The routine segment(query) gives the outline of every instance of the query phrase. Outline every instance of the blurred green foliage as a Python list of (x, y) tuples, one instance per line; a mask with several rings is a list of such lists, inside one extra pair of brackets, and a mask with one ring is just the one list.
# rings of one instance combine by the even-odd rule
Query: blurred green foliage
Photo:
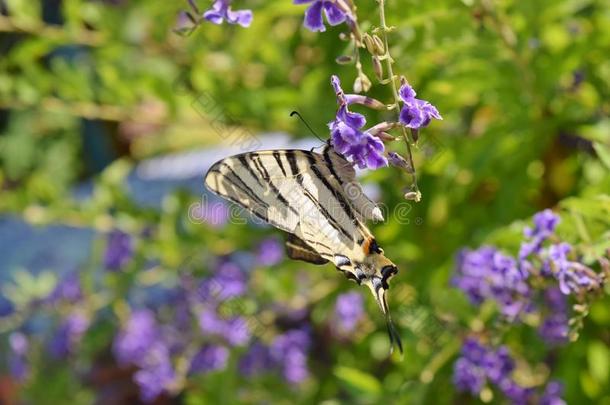
[[(331, 342), (324, 359), (311, 359), (313, 379), (296, 391), (268, 376), (249, 381), (233, 377), (233, 369), (196, 380), (183, 396), (187, 404), (251, 402), (256, 403), (463, 403), (470, 399), (453, 391), (450, 378), (452, 360), (459, 349), (459, 331), (481, 328), (479, 315), (449, 283), (457, 249), (493, 242), (516, 253), (523, 221), (536, 211), (559, 204), (564, 220), (559, 234), (589, 250), (588, 262), (610, 248), (608, 194), (610, 177), (610, 3), (603, 0), (538, 0), (388, 1), (388, 23), (398, 28), (389, 36), (397, 72), (406, 76), (421, 96), (436, 105), (445, 119), (424, 130), (415, 158), (423, 201), (409, 205), (409, 225), (389, 214), (387, 223), (372, 226), (386, 253), (401, 269), (389, 296), (404, 337), (405, 357), (386, 359), (387, 341), (372, 299), (366, 304), (376, 324), (359, 334), (351, 347)], [(239, 1), (255, 11), (251, 28), (205, 24), (185, 38), (171, 32), (182, 2), (64, 0), (59, 8), (25, 0), (5, 0), (6, 13), (0, 16), (0, 156), (1, 212), (17, 215), (34, 224), (61, 223), (104, 231), (117, 227), (136, 234), (154, 225), (156, 237), (138, 242), (141, 255), (133, 264), (134, 277), (147, 260), (159, 260), (159, 267), (141, 278), (144, 284), (173, 278), (172, 271), (196, 252), (203, 264), (215, 256), (253, 247), (269, 230), (244, 231), (243, 225), (231, 225), (219, 231), (187, 221), (188, 206), (198, 197), (179, 193), (164, 201), (161, 212), (137, 207), (125, 193), (124, 179), (134, 163), (146, 157), (224, 143), (195, 104), (204, 93), (218, 100), (223, 122), (255, 131), (287, 131), (298, 138), (306, 132), (288, 113), (298, 109), (324, 138), (337, 106), (329, 79), (335, 73), (347, 84), (355, 79), (355, 68), (334, 63), (347, 45), (339, 40), (340, 26), (318, 35), (301, 28), (303, 8), (286, 1)], [(610, 403), (609, 362), (610, 301), (607, 296), (593, 305), (579, 341), (551, 354), (554, 358), (553, 375), (565, 381), (567, 403)], [(337, 292), (354, 288), (329, 269), (285, 262), (281, 268), (254, 272), (255, 301), (290, 301), (295, 296), (315, 302), (313, 320), (326, 318)], [(51, 364), (40, 370), (27, 395), (35, 404), (72, 397), (88, 403), (92, 395), (71, 380), (68, 365)], [(368, 173), (364, 181), (381, 185), (381, 200), (392, 210), (401, 203), (407, 181), (397, 170), (386, 169)], [(509, 337), (532, 360), (539, 360), (545, 344), (518, 331)], [(376, 1), (357, 1), (359, 16), (365, 26), (377, 26)], [(94, 177), (93, 198), (84, 202), (71, 198), (70, 189), (81, 181)], [(34, 295), (45, 289), (46, 272), (37, 281), (17, 272), (17, 283)], [(109, 324), (92, 331), (91, 354), (109, 345)], [(374, 85), (370, 95), (389, 102), (388, 89)], [(98, 124), (101, 136), (86, 130), (88, 121)], [(312, 292), (300, 291), (302, 272)], [(369, 124), (384, 116), (369, 114)], [(548, 369), (523, 371), (545, 375)]]

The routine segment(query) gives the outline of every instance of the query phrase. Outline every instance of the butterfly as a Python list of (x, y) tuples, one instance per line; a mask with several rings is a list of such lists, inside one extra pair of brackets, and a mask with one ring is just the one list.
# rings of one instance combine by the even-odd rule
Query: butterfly
[(228, 157), (213, 164), (205, 176), (205, 185), (212, 192), (247, 209), (251, 214), (288, 234), (286, 248), (288, 257), (316, 264), (331, 263), (349, 279), (369, 288), (385, 317), (392, 349), (395, 343), (402, 354), (402, 343), (390, 317), (386, 296), (390, 279), (399, 272), (397, 266), (388, 259), (365, 223), (370, 220), (384, 220), (380, 208), (365, 195), (356, 179), (353, 165), (327, 143), (321, 153), (304, 150), (271, 150), (248, 152)]

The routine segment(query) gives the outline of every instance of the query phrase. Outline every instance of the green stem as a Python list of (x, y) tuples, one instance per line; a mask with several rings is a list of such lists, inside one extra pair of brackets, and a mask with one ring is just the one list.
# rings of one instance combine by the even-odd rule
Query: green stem
[[(385, 0), (377, 0), (379, 5), (380, 21), (380, 33), (384, 42), (385, 54), (381, 56), (381, 60), (385, 61), (386, 68), (389, 75), (389, 79), (394, 99), (394, 104), (388, 107), (388, 109), (396, 109), (397, 121), (400, 119), (400, 104), (401, 100), (399, 96), (398, 89), (396, 83), (396, 77), (393, 71), (393, 66), (394, 61), (390, 54), (387, 33), (391, 31), (386, 23), (385, 12)], [(416, 195), (415, 201), (419, 201), (421, 197), (421, 194), (418, 188), (415, 166), (413, 160), (411, 146), (412, 141), (408, 135), (405, 127), (401, 125), (401, 133), (407, 147), (408, 157), (408, 162), (411, 167), (412, 171), (411, 175), (413, 180), (412, 188)]]

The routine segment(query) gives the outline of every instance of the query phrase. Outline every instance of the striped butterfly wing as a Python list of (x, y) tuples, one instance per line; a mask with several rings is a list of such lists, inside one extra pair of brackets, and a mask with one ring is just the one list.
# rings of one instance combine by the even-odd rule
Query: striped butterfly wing
[[(214, 164), (205, 176), (205, 185), (213, 192), (240, 205), (262, 220), (303, 240), (324, 259), (332, 260), (337, 253), (344, 255), (361, 252), (356, 242), (371, 236), (362, 220), (372, 217), (375, 205), (362, 193), (353, 192), (358, 185), (354, 182), (353, 167), (339, 155), (326, 148), (322, 154), (301, 150), (276, 150), (251, 152), (229, 157)], [(355, 189), (345, 189), (349, 183)]]

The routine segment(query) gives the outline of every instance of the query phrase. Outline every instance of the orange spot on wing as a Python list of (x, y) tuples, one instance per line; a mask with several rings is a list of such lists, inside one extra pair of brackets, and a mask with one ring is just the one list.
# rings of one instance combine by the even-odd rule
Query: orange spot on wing
[(361, 246), (362, 246), (363, 250), (366, 255), (369, 255), (370, 253), (370, 246), (372, 242), (373, 238), (368, 238), (366, 239), (365, 239)]

